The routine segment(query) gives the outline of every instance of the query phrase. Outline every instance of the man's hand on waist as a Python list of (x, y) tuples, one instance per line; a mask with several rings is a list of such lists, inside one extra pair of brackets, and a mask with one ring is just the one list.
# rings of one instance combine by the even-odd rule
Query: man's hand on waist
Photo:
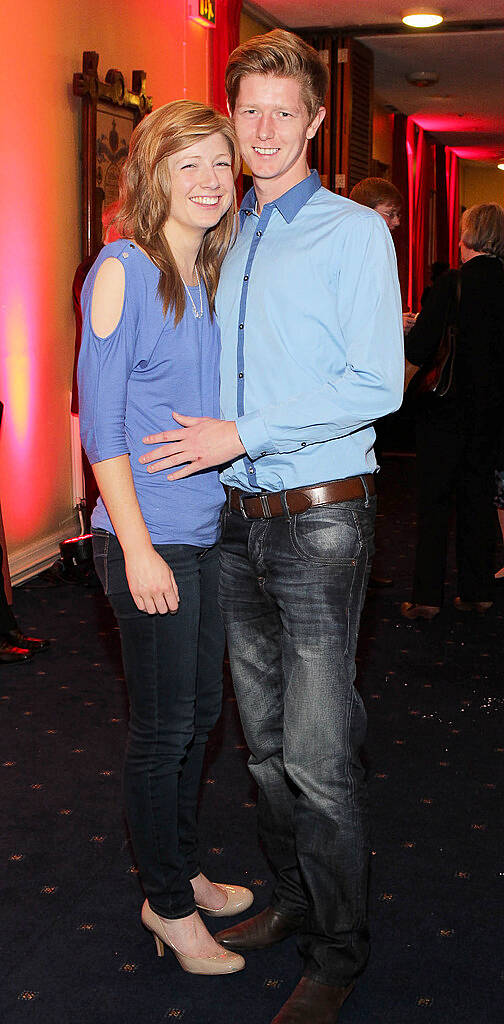
[(150, 474), (165, 470), (170, 470), (185, 464), (174, 472), (168, 474), (168, 479), (175, 480), (183, 478), (205, 469), (224, 464), (245, 453), (235, 422), (203, 417), (187, 417), (173, 411), (172, 416), (182, 428), (162, 432), (144, 437), (142, 443), (162, 445), (141, 456), (139, 460), (142, 464), (148, 464), (147, 470)]

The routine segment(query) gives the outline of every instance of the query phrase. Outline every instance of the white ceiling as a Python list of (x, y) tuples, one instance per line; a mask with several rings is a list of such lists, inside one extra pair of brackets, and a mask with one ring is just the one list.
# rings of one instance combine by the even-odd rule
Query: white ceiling
[[(361, 41), (374, 51), (375, 59), (375, 95), (386, 105), (417, 118), (441, 143), (456, 147), (470, 147), (466, 155), (493, 163), (504, 158), (504, 0), (481, 0), (476, 10), (471, 0), (448, 0), (448, 5), (434, 2), (431, 6), (445, 16), (445, 30), (415, 31), (361, 36)], [(344, 27), (401, 26), (401, 16), (415, 5), (403, 0), (391, 0), (385, 5), (384, 0), (327, 0), (255, 0), (254, 4), (244, 3), (246, 9), (288, 28), (324, 27), (334, 29)], [(420, 70), (438, 72), (438, 84), (424, 88), (412, 87), (406, 80), (406, 74)], [(499, 20), (503, 27), (480, 31), (449, 31), (450, 23), (477, 22), (479, 28), (483, 23)]]

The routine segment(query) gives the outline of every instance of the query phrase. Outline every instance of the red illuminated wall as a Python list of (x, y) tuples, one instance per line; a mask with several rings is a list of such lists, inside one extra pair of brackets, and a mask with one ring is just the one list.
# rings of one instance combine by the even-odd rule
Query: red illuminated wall
[(211, 31), (186, 19), (186, 0), (81, 0), (76, 5), (55, 0), (32, 0), (28, 5), (5, 0), (2, 6), (2, 115), (0, 119), (0, 197), (2, 230), (0, 234), (0, 398), (6, 403), (0, 438), (0, 494), (12, 568), (19, 559), (36, 558), (39, 550), (68, 535), (73, 524), (68, 399), (71, 380), (74, 329), (70, 286), (80, 255), (79, 102), (72, 94), (72, 75), (81, 68), (83, 49), (99, 51), (101, 78), (111, 66), (122, 70), (130, 86), (132, 69), (141, 68), (147, 72), (147, 88), (157, 106), (179, 96), (211, 101)]

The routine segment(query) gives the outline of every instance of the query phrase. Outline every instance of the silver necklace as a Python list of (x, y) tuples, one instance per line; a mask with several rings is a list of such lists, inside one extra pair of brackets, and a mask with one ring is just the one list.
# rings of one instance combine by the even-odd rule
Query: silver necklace
[(200, 277), (197, 268), (195, 268), (195, 271), (197, 279), (197, 283), (199, 290), (199, 297), (200, 307), (199, 312), (197, 309), (190, 291), (184, 279), (182, 279), (185, 288), (193, 309), (193, 314), (196, 319), (200, 319), (203, 318), (203, 307), (201, 285)]

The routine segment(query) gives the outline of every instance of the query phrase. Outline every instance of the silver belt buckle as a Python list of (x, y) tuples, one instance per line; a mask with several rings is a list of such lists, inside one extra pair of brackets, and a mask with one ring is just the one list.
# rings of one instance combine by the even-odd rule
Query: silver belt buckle
[(267, 518), (272, 518), (272, 517), (269, 505), (268, 496), (266, 495), (259, 495), (261, 505), (264, 517)]

